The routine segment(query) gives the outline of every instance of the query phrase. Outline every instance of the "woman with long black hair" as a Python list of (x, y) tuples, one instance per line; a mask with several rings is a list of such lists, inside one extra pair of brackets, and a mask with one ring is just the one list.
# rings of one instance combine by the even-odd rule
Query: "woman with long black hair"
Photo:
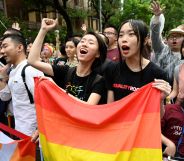
[(120, 99), (128, 95), (137, 90), (141, 87), (153, 81), (152, 87), (159, 89), (162, 93), (161, 103), (163, 104), (165, 97), (171, 92), (171, 87), (167, 81), (167, 74), (155, 64), (151, 62), (143, 56), (144, 54), (145, 45), (147, 42), (147, 37), (148, 31), (147, 27), (143, 21), (137, 20), (127, 20), (121, 24), (120, 29), (118, 33), (118, 45), (120, 52), (120, 56), (124, 58), (124, 60), (122, 60), (118, 63), (109, 65), (105, 75), (107, 83), (108, 91), (108, 102), (112, 102)]

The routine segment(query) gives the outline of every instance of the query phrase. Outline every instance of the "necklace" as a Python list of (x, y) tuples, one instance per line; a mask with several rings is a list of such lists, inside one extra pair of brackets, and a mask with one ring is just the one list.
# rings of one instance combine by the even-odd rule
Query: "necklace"
[(91, 71), (88, 71), (84, 73), (80, 73), (77, 69), (76, 71), (76, 75), (80, 77), (84, 77), (88, 75), (90, 75)]

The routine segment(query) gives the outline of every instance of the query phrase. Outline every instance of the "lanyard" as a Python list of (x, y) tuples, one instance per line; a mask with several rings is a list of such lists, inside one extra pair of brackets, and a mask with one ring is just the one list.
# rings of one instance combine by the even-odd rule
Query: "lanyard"
[(179, 147), (181, 144), (183, 139), (184, 133), (184, 126), (183, 124), (182, 131), (182, 132), (178, 141), (177, 147), (176, 151), (177, 150), (176, 152), (179, 152)]

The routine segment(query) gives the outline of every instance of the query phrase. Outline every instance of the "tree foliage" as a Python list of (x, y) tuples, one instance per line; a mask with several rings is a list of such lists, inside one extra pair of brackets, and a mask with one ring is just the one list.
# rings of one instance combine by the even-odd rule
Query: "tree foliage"
[[(8, 28), (10, 28), (15, 21), (18, 23), (19, 23), (21, 30), (21, 31), (23, 34), (25, 38), (27, 38), (28, 41), (33, 41), (36, 36), (38, 32), (35, 30), (30, 30), (28, 29), (28, 25), (24, 22), (17, 18), (12, 18), (14, 19), (8, 18), (6, 17), (3, 12), (0, 12), (0, 20), (1, 20), (3, 24), (0, 24), (0, 35), (4, 35), (2, 34), (6, 31), (6, 28)], [(7, 27), (5, 28), (4, 25), (5, 26)]]
[[(102, 10), (101, 9), (102, 17), (102, 25), (103, 29), (106, 25), (111, 25), (113, 24), (115, 26), (119, 24), (119, 20), (121, 8), (121, 0), (101, 0)], [(92, 12), (91, 15), (94, 16), (98, 17), (99, 19), (99, 8), (100, 8), (99, 4), (99, 0), (89, 0), (89, 2), (93, 10), (90, 12)]]
[[(150, 4), (151, 0), (123, 0), (125, 1), (119, 0), (101, 0), (102, 4), (102, 12), (103, 28), (107, 25), (113, 25), (119, 27), (121, 22), (127, 19), (140, 19), (144, 21), (149, 25), (150, 19), (152, 15), (150, 8)], [(83, 10), (79, 8), (73, 7), (75, 8), (70, 8), (68, 4), (69, 0), (22, 0), (25, 4), (27, 6), (27, 10), (30, 11), (47, 12), (46, 6), (51, 6), (54, 12), (56, 9), (63, 17), (66, 23), (66, 28), (62, 28), (60, 33), (60, 37), (64, 40), (63, 36), (70, 37), (73, 33), (72, 19), (76, 19), (80, 18), (84, 19), (88, 16), (94, 17), (99, 19), (99, 0), (88, 0), (89, 5), (91, 8), (88, 13)], [(165, 24), (164, 32), (168, 33), (167, 32), (171, 29), (183, 23), (184, 23), (184, 5), (183, 1), (179, 0), (160, 0), (161, 5), (166, 7), (164, 13), (166, 19)], [(16, 19), (20, 24), (22, 30), (27, 37), (35, 37), (38, 31), (31, 30), (27, 30), (27, 25), (20, 20)], [(8, 27), (10, 27), (13, 21), (2, 14), (4, 13), (0, 13), (0, 18), (3, 23)], [(45, 38), (49, 41), (54, 37), (52, 33)], [(1, 24), (0, 31), (1, 35), (5, 30)]]
[(149, 24), (150, 19), (151, 17), (151, 13), (149, 9), (150, 3), (149, 1), (141, 0), (143, 1), (139, 0), (124, 0), (122, 12), (121, 20), (124, 21), (128, 19), (138, 19), (142, 20), (148, 24)]
[(86, 12), (84, 10), (77, 8), (70, 8), (69, 5), (67, 5), (68, 0), (23, 0), (29, 7), (29, 11), (37, 11), (37, 10), (41, 12), (46, 12), (46, 8), (47, 6), (51, 6), (52, 8), (57, 10), (60, 15), (63, 16), (63, 20), (64, 19), (66, 24), (66, 28), (64, 28), (68, 31), (64, 33), (66, 33), (66, 37), (71, 37), (73, 34), (73, 29), (72, 22), (71, 18), (86, 18), (87, 16)]
[[(151, 17), (153, 14), (151, 13), (150, 6), (151, 0), (124, 0), (122, 13), (121, 20), (122, 21), (126, 20), (127, 19), (140, 19), (144, 21), (149, 25)], [(184, 5), (183, 1), (179, 0), (161, 0), (159, 1), (162, 7), (165, 7), (164, 13), (165, 17), (165, 23), (164, 32), (166, 33), (171, 29), (183, 23), (184, 23), (184, 12), (183, 7), (184, 9)]]
[(4, 31), (5, 33), (6, 28), (9, 28), (12, 23), (11, 19), (6, 17), (3, 12), (0, 11), (0, 21), (1, 19), (0, 26), (0, 35), (3, 35)]
[(167, 32), (171, 29), (176, 27), (180, 25), (180, 24), (184, 24), (184, 2), (180, 0), (160, 0), (161, 4), (165, 6), (164, 14), (165, 16), (165, 24), (164, 31)]

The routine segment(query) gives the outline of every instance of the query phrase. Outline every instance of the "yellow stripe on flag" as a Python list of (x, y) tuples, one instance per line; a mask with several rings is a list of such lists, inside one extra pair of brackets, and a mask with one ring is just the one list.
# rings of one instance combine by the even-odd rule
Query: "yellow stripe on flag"
[(40, 138), (42, 143), (42, 147), (44, 152), (44, 160), (47, 161), (52, 161), (56, 160), (61, 161), (160, 161), (162, 160), (161, 156), (161, 152), (160, 149), (151, 149), (145, 148), (147, 149), (141, 148), (133, 148), (132, 151), (125, 151), (119, 152), (115, 154), (108, 154), (96, 152), (85, 150), (64, 146), (57, 144), (51, 143), (47, 140), (46, 139), (44, 135), (40, 134)]

